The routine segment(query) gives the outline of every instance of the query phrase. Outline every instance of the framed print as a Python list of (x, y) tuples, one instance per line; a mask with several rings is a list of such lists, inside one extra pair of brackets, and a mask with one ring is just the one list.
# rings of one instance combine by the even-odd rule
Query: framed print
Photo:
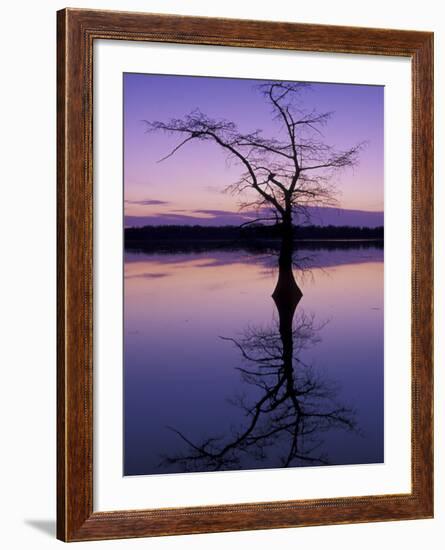
[(58, 538), (65, 541), (88, 540), (424, 518), (433, 517), (433, 367), (432, 363), (433, 229), (433, 34), (425, 32), (356, 28), (69, 9), (58, 11)]

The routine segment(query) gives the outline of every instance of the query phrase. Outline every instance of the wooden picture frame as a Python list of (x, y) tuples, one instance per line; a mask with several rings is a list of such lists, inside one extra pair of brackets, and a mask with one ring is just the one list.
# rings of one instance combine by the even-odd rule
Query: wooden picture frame
[[(57, 537), (64, 541), (73, 541), (277, 528), (316, 525), (426, 518), (433, 517), (433, 166), (433, 33), (424, 32), (192, 17), (69, 9), (57, 13), (58, 47), (57, 61), (58, 161), (58, 304)], [(411, 492), (406, 494), (270, 502), (179, 508), (93, 512), (93, 167), (92, 144), (93, 104), (93, 43), (97, 39), (229, 46), (408, 57), (412, 64), (412, 359)]]

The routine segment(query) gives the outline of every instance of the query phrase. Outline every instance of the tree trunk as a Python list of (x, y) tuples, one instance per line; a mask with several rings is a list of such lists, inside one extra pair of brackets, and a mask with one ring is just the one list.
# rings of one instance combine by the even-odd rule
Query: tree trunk
[(287, 303), (289, 306), (293, 304), (292, 318), (297, 304), (302, 297), (302, 293), (295, 280), (292, 268), (293, 253), (294, 249), (293, 236), (293, 226), (290, 216), (285, 216), (281, 225), (281, 245), (278, 263), (279, 267), (279, 274), (277, 283), (272, 296), (280, 311), (277, 301)]
[(296, 308), (303, 295), (295, 280), (292, 268), (293, 242), (293, 229), (291, 221), (282, 225), (282, 238), (279, 259), (279, 271), (278, 280), (272, 296), (278, 311), (280, 336), (282, 343), (282, 358), (284, 371), (286, 378), (286, 385), (288, 394), (294, 404), (299, 411), (299, 405), (294, 394), (293, 361), (293, 320)]

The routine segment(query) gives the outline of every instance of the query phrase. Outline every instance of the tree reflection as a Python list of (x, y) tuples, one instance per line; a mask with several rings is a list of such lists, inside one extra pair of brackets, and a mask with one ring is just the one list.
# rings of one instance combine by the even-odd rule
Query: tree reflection
[(259, 468), (272, 457), (274, 465), (282, 467), (329, 464), (329, 458), (323, 451), (323, 433), (335, 429), (356, 430), (355, 414), (353, 410), (337, 402), (337, 388), (302, 359), (303, 352), (319, 342), (323, 324), (317, 324), (315, 318), (303, 311), (295, 312), (303, 295), (295, 280), (292, 268), (292, 245), (284, 236), (279, 259), (279, 271), (277, 283), (272, 295), (278, 315), (276, 320), (268, 327), (250, 326), (238, 337), (221, 337), (232, 344), (241, 352), (242, 364), (238, 367), (243, 383), (251, 388), (230, 400), (243, 412), (241, 425), (220, 436), (212, 436), (199, 442), (192, 441), (184, 432), (171, 428), (185, 443), (185, 451), (174, 456), (163, 457), (165, 465), (180, 465), (183, 471), (203, 471), (241, 469), (246, 461), (257, 463)]

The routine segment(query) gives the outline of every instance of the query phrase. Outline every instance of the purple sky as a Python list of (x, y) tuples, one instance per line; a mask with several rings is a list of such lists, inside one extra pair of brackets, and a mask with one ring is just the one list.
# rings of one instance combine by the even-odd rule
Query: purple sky
[[(179, 143), (178, 136), (170, 136), (160, 133), (145, 133), (144, 119), (149, 121), (181, 118), (197, 107), (209, 117), (227, 119), (236, 123), (240, 131), (263, 130), (265, 135), (273, 137), (278, 131), (277, 123), (272, 120), (270, 107), (254, 87), (259, 81), (238, 79), (133, 74), (125, 73), (124, 78), (124, 189), (126, 225), (142, 225), (150, 223), (194, 223), (209, 225), (236, 223), (239, 198), (223, 192), (226, 186), (237, 180), (241, 168), (227, 162), (225, 154), (214, 143), (193, 141), (185, 146), (169, 159), (161, 163), (156, 163)], [(345, 84), (316, 84), (304, 94), (305, 107), (323, 112), (335, 111), (323, 132), (326, 143), (340, 149), (346, 149), (362, 141), (367, 141), (367, 147), (361, 152), (359, 165), (336, 175), (339, 208), (367, 212), (361, 216), (357, 213), (339, 217), (339, 225), (352, 218), (363, 225), (375, 225), (377, 219), (383, 220), (383, 87)], [(325, 211), (329, 220), (318, 220), (322, 223), (331, 223), (340, 214), (329, 209)]]

